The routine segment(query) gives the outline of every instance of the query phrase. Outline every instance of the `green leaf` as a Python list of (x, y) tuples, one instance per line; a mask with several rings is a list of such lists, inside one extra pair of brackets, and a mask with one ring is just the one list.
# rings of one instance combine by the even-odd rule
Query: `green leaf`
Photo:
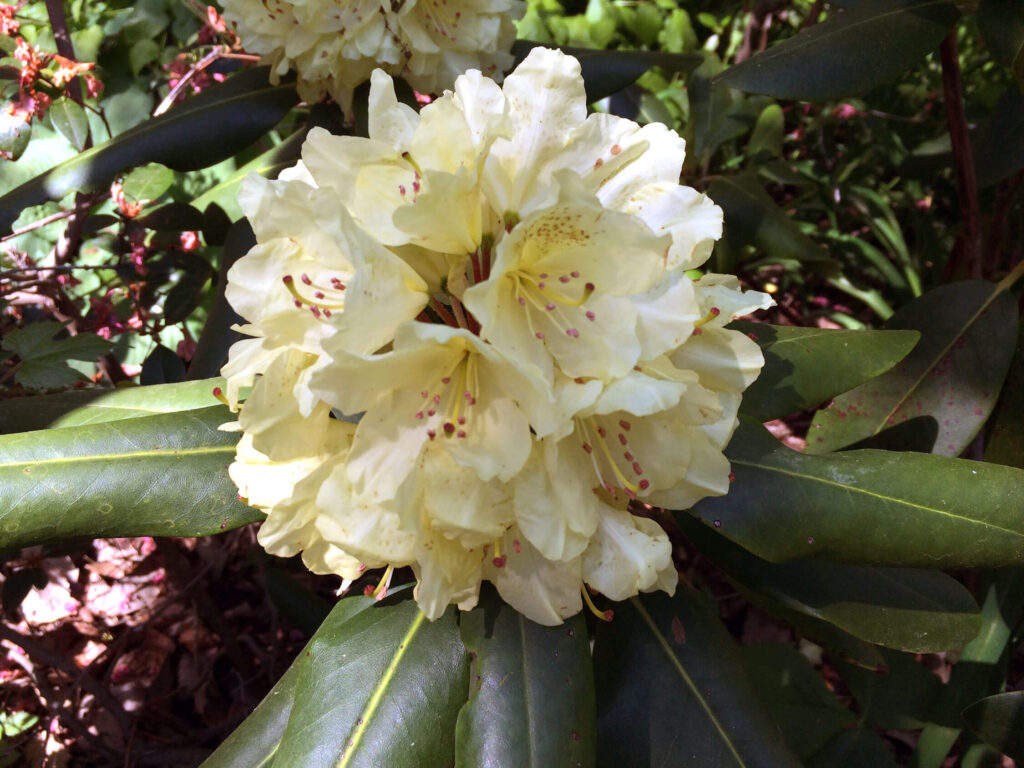
[(979, 30), (994, 56), (998, 61), (1012, 70), (1019, 84), (1024, 88), (1024, 2), (1020, 0), (981, 0), (978, 6), (977, 19)]
[(872, 731), (861, 728), (854, 731), (842, 733), (836, 736), (806, 761), (807, 768), (834, 768), (839, 765), (845, 768), (899, 768), (887, 742)]
[(1019, 762), (1024, 761), (1024, 691), (1019, 690), (987, 697), (976, 702), (964, 710), (963, 717), (969, 728), (980, 738), (998, 749), (1002, 753)]
[[(908, 423), (906, 429), (913, 441), (927, 435), (927, 445), (911, 441), (910, 448), (957, 457), (981, 429), (995, 405), (1015, 347), (1018, 314), (1013, 296), (998, 286), (981, 280), (946, 284), (905, 305), (887, 323), (885, 328), (919, 330), (922, 338), (912, 352), (892, 370), (835, 399), (834, 406), (816, 413), (809, 434), (807, 453), (822, 453), (842, 448), (878, 435), (888, 428)], [(897, 433), (877, 447), (905, 447), (905, 435)]]
[(899, 650), (920, 653), (940, 652), (961, 648), (977, 634), (980, 618), (979, 609), (968, 591), (955, 580), (940, 571), (859, 566), (822, 562), (768, 563), (734, 544), (710, 527), (684, 513), (678, 513), (677, 521), (684, 534), (692, 541), (701, 553), (724, 570), (744, 591), (761, 593), (795, 610), (829, 622), (863, 640)]
[(787, 99), (826, 100), (841, 98), (893, 80), (936, 48), (959, 17), (955, 5), (947, 0), (864, 0), (854, 7), (836, 14), (759, 54), (731, 68), (718, 77), (718, 82), (739, 89)]
[(461, 709), (456, 726), (456, 766), (467, 768), (546, 768), (550, 766), (574, 766), (589, 768), (595, 765), (595, 710), (592, 665), (586, 623), (581, 613), (558, 627), (543, 627), (528, 620), (489, 590), (480, 607), (461, 615), (461, 635), (467, 651), (475, 658), (476, 676), (469, 700)]
[(150, 163), (133, 170), (125, 178), (123, 182), (123, 190), (127, 199), (134, 202), (154, 201), (163, 195), (174, 183), (174, 173), (167, 167), (158, 163)]
[(28, 147), (32, 132), (32, 125), (5, 109), (0, 111), (0, 153), (10, 153), (9, 160), (18, 160)]
[(753, 176), (748, 174), (715, 177), (709, 186), (707, 195), (723, 208), (726, 229), (743, 240), (756, 246), (771, 260), (795, 260), (807, 263), (807, 267), (829, 274), (835, 273), (837, 267), (823, 249), (803, 234), (797, 224), (781, 210)]
[[(657, 66), (668, 72), (687, 73), (701, 64), (704, 58), (697, 54), (634, 50), (598, 50), (568, 46), (553, 46), (578, 59), (581, 66), (588, 102), (593, 102), (614, 94), (631, 84), (652, 67)], [(516, 67), (523, 60), (532, 48), (544, 44), (526, 40), (516, 40), (512, 48)]]
[(853, 331), (774, 326), (746, 321), (735, 321), (729, 326), (750, 336), (761, 346), (765, 356), (765, 365), (759, 377), (745, 392), (741, 404), (741, 411), (764, 422), (819, 405), (885, 372), (905, 357), (918, 341), (920, 334), (915, 331)]
[(158, 343), (144, 361), (140, 375), (140, 384), (145, 386), (181, 382), (185, 380), (186, 372), (184, 363), (175, 352)]
[(84, 377), (67, 365), (67, 360), (93, 361), (109, 352), (113, 345), (108, 341), (93, 334), (84, 333), (54, 341), (54, 336), (63, 330), (63, 325), (53, 321), (43, 321), (10, 331), (3, 337), (2, 348), (20, 356), (22, 362), (15, 375), (16, 380), (24, 386), (31, 389), (53, 388), (71, 385)]
[(692, 511), (697, 517), (715, 525), (724, 535), (760, 557), (773, 562), (814, 559), (873, 565), (936, 567), (1004, 566), (1020, 563), (1024, 557), (1024, 517), (1020, 513), (1020, 499), (1024, 497), (1024, 470), (927, 454), (861, 450), (823, 456), (800, 454), (785, 447), (760, 425), (744, 417), (726, 452), (736, 477), (727, 496), (701, 500)]
[(839, 668), (845, 682), (856, 700), (858, 710), (865, 725), (885, 729), (915, 730), (925, 727), (931, 718), (931, 711), (943, 688), (941, 680), (929, 669), (910, 654), (883, 650), (885, 665), (881, 670), (865, 669), (856, 665), (843, 663)]
[(984, 456), (985, 461), (1024, 469), (1024, 323), (1022, 323), (1018, 335), (1015, 352), (999, 398), (990, 420)]
[(763, 109), (758, 118), (747, 146), (747, 154), (749, 158), (762, 160), (768, 158), (781, 157), (785, 130), (784, 112), (779, 104), (770, 104)]
[(0, 199), (0, 232), (6, 232), (23, 208), (49, 200), (59, 200), (71, 191), (86, 191), (103, 188), (124, 170), (150, 162), (159, 162), (175, 170), (191, 170), (212, 165), (237, 153), (275, 125), (299, 101), (293, 85), (286, 83), (273, 86), (268, 84), (269, 68), (257, 67), (239, 73), (158, 117), (151, 119), (105, 143), (86, 151), (12, 190)]
[(157, 231), (170, 232), (200, 231), (204, 226), (204, 216), (201, 211), (186, 203), (170, 202), (159, 207), (144, 216), (140, 217), (135, 220), (140, 226)]
[(224, 379), (216, 378), (189, 382), (141, 387), (131, 386), (114, 389), (91, 388), (70, 390), (66, 392), (0, 401), (0, 421), (4, 432), (13, 433), (33, 430), (71, 427), (211, 407), (218, 404), (211, 391), (216, 387), (224, 387)]
[(965, 647), (953, 669), (940, 699), (932, 713), (932, 722), (923, 729), (911, 764), (917, 768), (939, 768), (961, 733), (963, 709), (980, 698), (1001, 690), (1006, 681), (1006, 667), (1012, 630), (1018, 623), (1021, 605), (1024, 600), (1024, 569), (1019, 567), (998, 571), (986, 576), (987, 586), (982, 586), (986, 596), (982, 608), (982, 626), (976, 637)]
[(741, 649), (743, 664), (749, 681), (758, 699), (775, 724), (788, 746), (802, 759), (807, 758), (842, 730), (855, 722), (856, 718), (826, 686), (823, 677), (812, 668), (807, 659), (792, 646), (781, 643), (757, 643)]
[(691, 768), (767, 768), (800, 766), (796, 757), (782, 744), (771, 720), (757, 702), (743, 671), (740, 654), (712, 608), (696, 593), (680, 583), (674, 599), (661, 594), (644, 595), (617, 606), (614, 620), (598, 627), (593, 653), (598, 707), (598, 767), (607, 768), (685, 765)]
[(1024, 167), (1024, 91), (1024, 86), (1009, 86), (1001, 96), (987, 121), (978, 126), (971, 136), (972, 152), (974, 156), (979, 188), (985, 188), (1011, 176)]
[(134, 43), (131, 48), (129, 54), (129, 59), (132, 72), (137, 78), (140, 71), (147, 65), (157, 59), (162, 51), (161, 47), (156, 41), (151, 38), (143, 38)]
[(61, 429), (0, 436), (0, 533), (0, 550), (78, 538), (138, 536), (198, 536), (218, 533), (262, 518), (262, 514), (238, 501), (236, 488), (227, 475), (239, 434), (220, 431), (217, 427), (233, 418), (224, 406)]
[(89, 123), (84, 109), (75, 101), (66, 96), (57, 99), (53, 102), (48, 113), (53, 127), (73, 146), (80, 151), (84, 150), (89, 134)]
[(453, 607), (437, 621), (428, 621), (412, 600), (390, 605), (383, 604), (355, 613), (335, 609), (325, 622), (303, 656), (290, 717), (274, 760), (274, 766), (349, 768), (400, 766), (407, 768), (431, 768), (451, 765), (454, 757), (454, 736), (457, 713), (465, 701), (469, 683), (469, 660), (460, 638)]

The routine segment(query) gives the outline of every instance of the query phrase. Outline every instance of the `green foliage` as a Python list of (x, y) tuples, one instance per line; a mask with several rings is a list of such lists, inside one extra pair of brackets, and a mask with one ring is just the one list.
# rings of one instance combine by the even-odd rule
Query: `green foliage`
[(20, 357), (20, 363), (11, 370), (16, 381), (27, 388), (34, 389), (58, 388), (71, 385), (84, 378), (79, 372), (68, 367), (68, 360), (93, 361), (110, 351), (112, 344), (94, 334), (82, 334), (55, 340), (55, 336), (64, 330), (59, 323), (47, 321), (34, 324), (9, 332), (0, 343), (2, 350)]

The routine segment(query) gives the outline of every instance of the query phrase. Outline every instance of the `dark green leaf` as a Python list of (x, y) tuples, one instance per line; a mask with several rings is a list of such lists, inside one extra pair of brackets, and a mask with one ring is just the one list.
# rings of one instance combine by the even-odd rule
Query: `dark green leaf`
[(1019, 690), (987, 697), (971, 705), (964, 710), (963, 717), (969, 728), (980, 738), (997, 748), (1004, 754), (1019, 762), (1024, 761), (1024, 692)]
[(79, 151), (83, 150), (89, 135), (89, 126), (88, 119), (83, 108), (73, 100), (66, 96), (55, 100), (52, 104), (48, 113), (53, 127)]
[(873, 565), (936, 567), (1004, 566), (1024, 560), (1024, 517), (1020, 513), (1020, 499), (1024, 497), (1024, 471), (1015, 468), (925, 454), (862, 450), (822, 456), (800, 454), (783, 446), (766, 429), (744, 417), (726, 452), (736, 477), (727, 496), (702, 500), (694, 508), (693, 513), (748, 550), (769, 561), (817, 559)]
[(87, 191), (104, 187), (124, 170), (150, 162), (159, 162), (175, 170), (191, 170), (211, 165), (233, 155), (253, 142), (281, 119), (299, 99), (293, 85), (286, 83), (274, 86), (268, 84), (269, 69), (265, 67), (256, 67), (239, 73), (157, 118), (151, 119), (104, 144), (90, 149), (16, 188), (0, 199), (0, 233), (8, 231), (23, 208), (49, 200), (59, 200), (72, 191)]
[(912, 764), (918, 768), (939, 768), (961, 733), (963, 709), (980, 698), (1000, 691), (1005, 684), (1007, 658), (1011, 648), (1008, 644), (1012, 630), (1019, 621), (1024, 592), (1024, 569), (1019, 567), (1005, 569), (986, 576), (985, 598), (982, 608), (982, 626), (975, 639), (965, 647), (953, 669), (939, 701), (932, 714), (933, 721), (922, 730)]
[(357, 613), (333, 611), (304, 654), (288, 724), (274, 759), (274, 766), (300, 766), (304, 768), (379, 768), (386, 765), (407, 768), (446, 768), (453, 763), (455, 725), (458, 711), (466, 699), (469, 682), (469, 665), (452, 609), (436, 621), (428, 621), (411, 599), (393, 605), (382, 604)]
[(204, 214), (190, 205), (183, 203), (170, 202), (157, 208), (145, 215), (136, 219), (136, 223), (144, 227), (158, 231), (176, 232), (193, 231), (198, 231), (204, 228)]
[[(220, 746), (203, 764), (201, 768), (267, 768), (272, 764), (274, 755), (285, 731), (295, 698), (295, 693), (301, 669), (311, 655), (313, 645), (319, 638), (321, 632), (330, 631), (326, 621), (300, 654), (263, 700), (249, 716)], [(374, 600), (360, 595), (347, 598), (338, 602), (333, 608), (330, 619), (331, 626), (335, 627), (374, 605)]]
[(757, 246), (770, 260), (794, 260), (806, 262), (809, 268), (830, 274), (835, 272), (837, 266), (827, 255), (824, 250), (802, 233), (796, 223), (781, 210), (753, 176), (745, 174), (720, 176), (711, 181), (707, 193), (723, 210), (725, 218), (725, 227), (744, 241)]
[(736, 320), (730, 327), (749, 335), (761, 346), (765, 356), (765, 365), (759, 377), (744, 393), (740, 410), (765, 422), (816, 406), (885, 372), (902, 359), (913, 348), (920, 336), (917, 331), (852, 331), (776, 326)]
[(976, 635), (980, 619), (979, 610), (969, 592), (955, 580), (940, 571), (858, 566), (821, 562), (768, 563), (731, 542), (712, 528), (683, 512), (676, 517), (683, 532), (705, 556), (721, 567), (745, 592), (757, 591), (793, 609), (832, 623), (859, 638), (895, 649), (918, 653), (939, 652), (961, 648)]
[(0, 421), (4, 432), (12, 433), (43, 429), (71, 427), (209, 407), (218, 404), (211, 391), (216, 387), (224, 387), (224, 379), (217, 378), (190, 382), (142, 387), (131, 386), (114, 389), (78, 389), (60, 393), (0, 401)]
[(942, 682), (934, 673), (912, 655), (883, 649), (884, 667), (876, 671), (850, 664), (842, 664), (840, 668), (843, 678), (857, 702), (857, 706), (864, 724), (872, 727), (886, 729), (913, 730), (923, 728), (929, 722), (933, 705), (942, 692)]
[(127, 199), (133, 202), (142, 202), (156, 200), (166, 192), (174, 182), (174, 173), (167, 167), (158, 163), (149, 163), (130, 172), (123, 182), (123, 190)]
[(226, 408), (218, 407), (55, 430), (0, 436), (0, 538), (0, 550), (78, 538), (137, 536), (197, 536), (218, 533), (262, 518), (261, 514), (241, 503), (227, 472), (239, 434), (220, 431), (217, 427), (233, 418)]
[(312, 635), (323, 622), (331, 611), (332, 605), (307, 587), (301, 584), (279, 567), (272, 566), (265, 569), (263, 578), (267, 593), (274, 605), (289, 622), (307, 635)]
[(763, 109), (756, 122), (747, 147), (747, 155), (751, 158), (763, 159), (781, 156), (785, 129), (784, 115), (781, 107), (777, 104), (770, 104)]
[(979, 187), (984, 188), (1011, 176), (1024, 167), (1024, 94), (1021, 87), (1010, 86), (1001, 96), (988, 120), (980, 125), (970, 136)]
[(792, 646), (780, 643), (759, 643), (742, 648), (742, 658), (748, 679), (757, 697), (790, 748), (802, 759), (811, 755), (842, 730), (855, 722), (856, 718), (826, 686), (822, 677), (811, 666), (807, 659)]
[(893, 80), (936, 48), (959, 17), (955, 5), (947, 0), (864, 0), (854, 7), (836, 14), (759, 54), (731, 68), (718, 77), (718, 81), (734, 88), (788, 99), (827, 100), (841, 98)]
[[(886, 328), (919, 330), (922, 340), (896, 368), (835, 399), (834, 406), (817, 412), (810, 430), (807, 453), (823, 453), (848, 446), (914, 419), (911, 436), (921, 436), (923, 428), (930, 425), (934, 441), (928, 446), (912, 444), (911, 449), (957, 457), (981, 429), (994, 407), (1013, 353), (1017, 334), (1016, 302), (1011, 294), (986, 281), (970, 281), (943, 285), (906, 305), (887, 322)], [(890, 440), (878, 446), (901, 448), (906, 446), (898, 440)]]
[(586, 625), (582, 613), (557, 627), (544, 627), (531, 622), (489, 591), (479, 607), (461, 615), (461, 634), (467, 651), (475, 657), (476, 675), (468, 702), (461, 708), (456, 727), (456, 766), (463, 768), (547, 768), (551, 766), (576, 766), (590, 768), (595, 764), (595, 711), (592, 664)]
[(45, 321), (8, 332), (3, 338), (2, 348), (20, 356), (22, 362), (15, 375), (16, 380), (24, 386), (31, 389), (53, 388), (70, 385), (81, 379), (81, 374), (67, 366), (67, 360), (93, 361), (109, 352), (113, 345), (108, 341), (93, 334), (85, 333), (55, 341), (54, 336), (63, 330), (61, 324), (53, 321)]
[(835, 768), (840, 765), (844, 768), (899, 768), (888, 744), (882, 738), (872, 731), (861, 728), (854, 731), (838, 734), (806, 762), (807, 768)]
[(1019, 84), (1024, 88), (1024, 2), (1020, 0), (981, 0), (978, 6), (977, 17), (978, 27), (995, 58), (1013, 71)]
[(796, 757), (784, 746), (767, 714), (761, 709), (746, 678), (737, 648), (715, 613), (698, 594), (680, 584), (673, 599), (661, 594), (642, 595), (618, 606), (613, 621), (599, 626), (593, 651), (598, 708), (598, 767), (628, 768), (685, 765), (691, 768), (763, 768), (800, 766)]
[[(652, 67), (657, 66), (669, 72), (687, 73), (700, 65), (703, 58), (696, 54), (633, 50), (598, 50), (568, 46), (556, 46), (565, 52), (577, 58), (580, 62), (588, 102), (594, 102), (616, 93), (631, 84)], [(515, 67), (523, 60), (532, 48), (544, 44), (525, 40), (517, 40), (513, 45), (512, 52), (516, 56)]]
[(984, 457), (985, 461), (1012, 466), (1024, 469), (1024, 324), (1021, 325), (1017, 340), (1016, 349), (997, 404), (990, 419)]
[(139, 382), (144, 386), (184, 382), (186, 370), (184, 362), (171, 350), (158, 343), (147, 357), (143, 364)]

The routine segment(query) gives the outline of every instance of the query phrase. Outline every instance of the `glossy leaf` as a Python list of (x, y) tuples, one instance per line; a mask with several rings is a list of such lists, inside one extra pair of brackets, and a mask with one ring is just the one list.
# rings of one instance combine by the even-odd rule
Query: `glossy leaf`
[(748, 335), (761, 346), (765, 356), (765, 365), (759, 377), (745, 392), (741, 404), (741, 411), (765, 422), (816, 406), (885, 372), (906, 356), (918, 341), (920, 333), (913, 331), (853, 331), (775, 326), (737, 320), (729, 326)]
[(354, 614), (332, 612), (304, 654), (291, 715), (272, 764), (277, 768), (378, 768), (383, 765), (410, 768), (447, 767), (453, 763), (456, 716), (466, 697), (469, 684), (469, 664), (452, 609), (436, 621), (428, 621), (411, 599), (397, 604), (378, 605)]
[(89, 135), (89, 126), (88, 119), (83, 108), (76, 102), (67, 96), (56, 99), (52, 104), (48, 113), (53, 127), (73, 146), (79, 151), (83, 150)]
[(598, 706), (598, 766), (610, 768), (681, 765), (693, 768), (796, 768), (801, 763), (781, 742), (774, 726), (759, 704), (746, 678), (737, 648), (715, 613), (698, 594), (680, 584), (673, 599), (659, 593), (634, 598), (617, 606), (614, 621), (599, 626), (595, 641), (594, 661)]
[(1011, 633), (1019, 621), (1021, 604), (1024, 599), (1024, 569), (1019, 567), (988, 574), (982, 611), (982, 625), (976, 637), (965, 647), (951, 673), (942, 695), (932, 713), (933, 721), (922, 730), (911, 765), (917, 768), (939, 768), (961, 733), (963, 722), (961, 714), (966, 707), (980, 698), (1000, 691), (1005, 683), (1006, 664)]
[(14, 189), (0, 199), (0, 234), (7, 232), (23, 208), (50, 200), (59, 200), (71, 191), (89, 191), (104, 187), (125, 170), (150, 162), (159, 162), (175, 170), (193, 170), (211, 165), (233, 155), (253, 142), (278, 122), (299, 101), (294, 86), (288, 83), (273, 86), (268, 83), (269, 68), (257, 67), (241, 72), (160, 116), (126, 131), (112, 140), (81, 153)]
[(577, 766), (589, 768), (595, 765), (595, 708), (593, 674), (587, 626), (582, 613), (557, 627), (545, 627), (531, 622), (491, 593), (474, 611), (462, 614), (460, 623), (463, 642), (477, 665), (468, 703), (460, 711), (456, 728), (456, 767), (461, 768), (546, 768), (550, 766)]
[(702, 554), (720, 567), (747, 592), (757, 591), (793, 609), (832, 623), (858, 638), (895, 649), (917, 653), (941, 652), (961, 648), (976, 635), (980, 620), (979, 610), (969, 592), (955, 580), (940, 571), (859, 566), (822, 562), (768, 563), (728, 540), (714, 529), (684, 513), (676, 516), (681, 529)]
[[(599, 50), (566, 46), (558, 46), (562, 51), (577, 58), (581, 66), (588, 102), (594, 102), (616, 93), (631, 84), (652, 67), (657, 66), (669, 72), (687, 73), (701, 64), (703, 57), (697, 54), (634, 50)], [(532, 48), (543, 44), (525, 40), (517, 40), (513, 45), (512, 52), (516, 56), (515, 67), (523, 60)]]
[(824, 250), (802, 233), (796, 223), (780, 209), (762, 187), (755, 177), (745, 174), (719, 176), (712, 181), (708, 189), (708, 195), (723, 209), (726, 229), (744, 241), (755, 245), (771, 260), (793, 260), (807, 262), (808, 267), (830, 273), (835, 272), (835, 264), (827, 255)]
[(1024, 561), (1024, 517), (1020, 513), (1020, 501), (1024, 496), (1024, 470), (927, 454), (861, 450), (823, 456), (806, 455), (786, 448), (760, 425), (744, 417), (726, 451), (736, 478), (726, 496), (701, 500), (692, 513), (719, 529), (722, 534), (762, 558), (773, 562), (814, 559), (870, 565), (937, 567), (1011, 566)]
[(360, 613), (374, 605), (373, 599), (358, 594), (339, 601), (333, 608), (330, 614), (297, 658), (252, 713), (247, 717), (203, 764), (200, 768), (267, 768), (276, 764), (273, 759), (285, 732), (295, 699), (295, 694), (301, 670), (312, 656), (313, 643), (321, 640), (321, 632), (325, 635), (350, 621)]
[[(835, 399), (834, 405), (816, 413), (809, 433), (807, 453), (824, 453), (857, 443), (916, 418), (914, 436), (930, 423), (934, 437), (931, 446), (911, 446), (947, 456), (958, 456), (981, 429), (995, 405), (1015, 347), (1017, 332), (1017, 312), (1014, 297), (991, 283), (976, 280), (943, 285), (900, 309), (886, 324), (887, 329), (909, 329), (921, 332), (921, 340), (910, 354), (894, 369)], [(879, 446), (905, 448), (899, 440), (890, 440)]]
[(955, 5), (947, 0), (864, 0), (850, 9), (840, 12), (726, 71), (717, 80), (731, 87), (785, 99), (828, 100), (847, 96), (893, 80), (936, 48), (958, 17)]
[(219, 378), (145, 387), (136, 387), (77, 389), (55, 394), (5, 400), (0, 401), (0, 422), (5, 433), (78, 426), (209, 407), (218, 404), (212, 393), (213, 387), (224, 387), (224, 380)]
[(997, 404), (990, 419), (984, 457), (985, 461), (1012, 466), (1024, 469), (1024, 323), (1022, 323), (1018, 336), (1013, 359)]
[(826, 686), (822, 677), (796, 648), (782, 643), (757, 643), (741, 649), (745, 671), (758, 699), (778, 729), (785, 741), (798, 757), (804, 759), (819, 749), (832, 737), (855, 722), (856, 718)]
[(963, 717), (968, 726), (978, 737), (995, 747), (1004, 754), (1019, 762), (1024, 761), (1024, 691), (1019, 690), (987, 697), (971, 705), (964, 710)]
[(218, 533), (262, 518), (262, 514), (238, 501), (237, 490), (226, 473), (239, 434), (220, 431), (217, 427), (232, 418), (226, 407), (217, 407), (55, 430), (0, 436), (0, 550), (78, 538), (141, 536), (197, 536)]

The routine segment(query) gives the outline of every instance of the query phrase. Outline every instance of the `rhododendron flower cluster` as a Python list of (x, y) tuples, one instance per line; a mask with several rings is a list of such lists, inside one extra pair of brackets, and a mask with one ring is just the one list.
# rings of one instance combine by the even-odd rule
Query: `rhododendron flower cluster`
[(401, 0), (397, 2), (377, 0), (312, 0), (224, 0), (224, 18), (233, 24), (246, 50), (268, 57), (276, 78), (294, 67), (298, 73), (298, 91), (305, 100), (318, 101), (329, 93), (348, 113), (353, 91), (379, 67), (406, 80), (413, 88), (424, 93), (435, 93), (452, 85), (459, 74), (474, 67), (497, 78), (513, 64), (510, 50), (515, 37), (514, 21), (525, 13), (524, 0)]
[[(384, 593), (394, 567), (412, 567), (420, 609), (435, 619), (451, 604), (473, 608), (483, 579), (491, 581), (505, 600), (534, 621), (553, 625), (581, 610), (593, 591), (617, 601), (646, 590), (674, 590), (677, 578), (668, 537), (644, 512), (652, 507), (683, 508), (728, 490), (730, 467), (722, 452), (734, 429), (740, 397), (764, 364), (757, 344), (724, 324), (772, 302), (765, 294), (741, 291), (736, 278), (711, 273), (692, 279), (722, 232), (722, 211), (704, 195), (678, 183), (685, 144), (672, 130), (587, 111), (579, 63), (561, 52), (537, 49), (500, 85), (474, 70), (419, 113), (397, 101), (390, 76), (374, 71), (369, 104), (369, 139), (311, 131), (298, 164), (275, 181), (249, 176), (239, 197), (258, 244), (231, 268), (226, 296), (247, 322), (225, 368), (227, 401), (240, 410), (235, 428), (244, 431), (230, 472), (247, 502), (268, 512), (258, 537), (270, 553), (302, 556), (312, 570), (356, 580), (368, 569), (387, 569), (375, 592)], [(239, 407), (240, 390), (253, 389)]]

